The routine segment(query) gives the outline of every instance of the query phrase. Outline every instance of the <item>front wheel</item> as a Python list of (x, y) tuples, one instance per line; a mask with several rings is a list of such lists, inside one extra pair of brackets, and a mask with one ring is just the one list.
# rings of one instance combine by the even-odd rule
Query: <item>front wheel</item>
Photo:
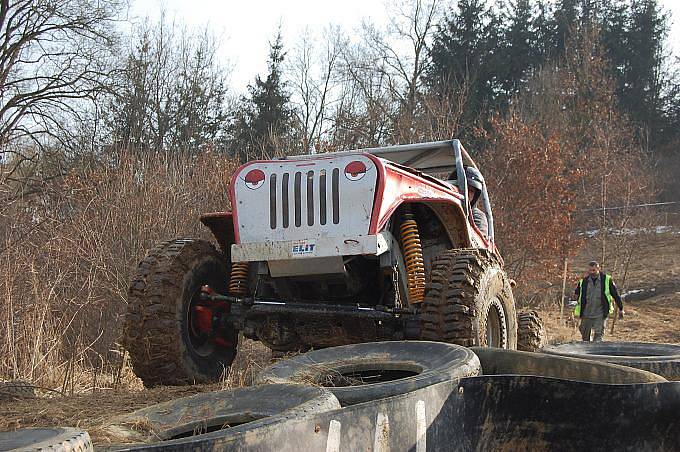
[(514, 300), (508, 278), (498, 262), (492, 255), (484, 250), (473, 249), (448, 250), (438, 256), (433, 263), (430, 280), (426, 287), (426, 295), (422, 305), (421, 324), (422, 339), (447, 342), (467, 346), (485, 346), (509, 349), (517, 349), (517, 327)]
[(238, 335), (236, 330), (223, 330), (211, 333), (213, 307), (202, 305), (200, 295), (202, 286), (207, 285), (219, 293), (228, 293), (229, 264), (210, 242), (196, 239), (178, 239), (165, 242), (154, 248), (140, 264), (129, 288), (128, 309), (126, 320), (126, 342), (134, 371), (143, 381), (146, 386), (217, 382), (228, 369), (235, 357)]

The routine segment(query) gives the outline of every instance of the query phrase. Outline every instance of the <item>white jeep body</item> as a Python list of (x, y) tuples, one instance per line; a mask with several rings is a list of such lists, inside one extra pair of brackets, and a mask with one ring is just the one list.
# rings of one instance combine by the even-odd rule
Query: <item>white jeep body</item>
[(371, 157), (361, 153), (340, 153), (321, 156), (313, 156), (282, 160), (252, 162), (241, 167), (233, 181), (233, 204), (235, 223), (238, 228), (238, 240), (231, 248), (232, 262), (267, 262), (271, 276), (291, 276), (301, 274), (342, 273), (344, 255), (379, 255), (389, 248), (389, 239), (382, 234), (370, 235), (369, 229), (373, 213), (378, 169)]

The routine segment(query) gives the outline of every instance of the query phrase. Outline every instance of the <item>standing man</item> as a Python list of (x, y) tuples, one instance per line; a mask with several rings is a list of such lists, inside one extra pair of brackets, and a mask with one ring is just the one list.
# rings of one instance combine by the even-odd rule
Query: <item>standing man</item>
[(580, 329), (583, 341), (590, 341), (591, 330), (594, 330), (594, 342), (602, 341), (607, 317), (614, 312), (614, 301), (619, 309), (619, 318), (623, 319), (624, 313), (622, 301), (610, 275), (600, 271), (600, 265), (595, 261), (589, 262), (588, 274), (579, 281), (575, 293), (577, 304), (574, 310), (574, 316), (581, 318)]

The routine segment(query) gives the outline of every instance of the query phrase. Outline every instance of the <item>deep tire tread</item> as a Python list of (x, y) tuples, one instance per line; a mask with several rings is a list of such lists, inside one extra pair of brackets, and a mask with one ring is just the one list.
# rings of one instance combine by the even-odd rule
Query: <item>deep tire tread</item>
[(190, 238), (170, 240), (161, 243), (151, 250), (141, 262), (130, 284), (128, 294), (128, 308), (125, 326), (125, 342), (135, 374), (142, 379), (146, 386), (165, 385), (171, 384), (178, 385), (202, 382), (200, 376), (187, 369), (183, 340), (177, 325), (182, 315), (178, 307), (177, 300), (181, 299), (185, 274), (190, 270), (193, 263), (206, 256), (215, 256), (224, 259), (210, 242)]
[(479, 334), (476, 320), (479, 316), (477, 305), (479, 291), (478, 282), (486, 271), (493, 267), (500, 268), (500, 264), (494, 255), (483, 249), (458, 249), (446, 251), (438, 256), (433, 262), (430, 280), (426, 287), (426, 295), (421, 308), (421, 337), (426, 340), (447, 342), (468, 347), (478, 345)]
[(536, 311), (530, 311), (526, 312), (518, 313), (518, 339), (517, 350), (534, 352), (539, 350), (544, 346), (546, 338), (546, 334), (544, 325), (539, 315)]

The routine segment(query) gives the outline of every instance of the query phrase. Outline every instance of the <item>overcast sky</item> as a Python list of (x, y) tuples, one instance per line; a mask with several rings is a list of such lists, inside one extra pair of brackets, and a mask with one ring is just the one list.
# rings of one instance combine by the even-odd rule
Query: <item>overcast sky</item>
[[(362, 19), (367, 18), (377, 24), (384, 24), (387, 20), (387, 6), (394, 3), (387, 0), (213, 0), (132, 0), (131, 16), (157, 18), (162, 4), (169, 18), (191, 26), (203, 27), (207, 25), (221, 39), (220, 54), (233, 68), (231, 79), (233, 87), (242, 92), (256, 75), (265, 73), (269, 42), (275, 34), (280, 23), (285, 45), (290, 47), (306, 28), (313, 33), (321, 33), (330, 24), (339, 25), (350, 32), (358, 27)], [(676, 55), (680, 53), (680, 0), (662, 0), (662, 4), (672, 13), (672, 24), (669, 40)]]

